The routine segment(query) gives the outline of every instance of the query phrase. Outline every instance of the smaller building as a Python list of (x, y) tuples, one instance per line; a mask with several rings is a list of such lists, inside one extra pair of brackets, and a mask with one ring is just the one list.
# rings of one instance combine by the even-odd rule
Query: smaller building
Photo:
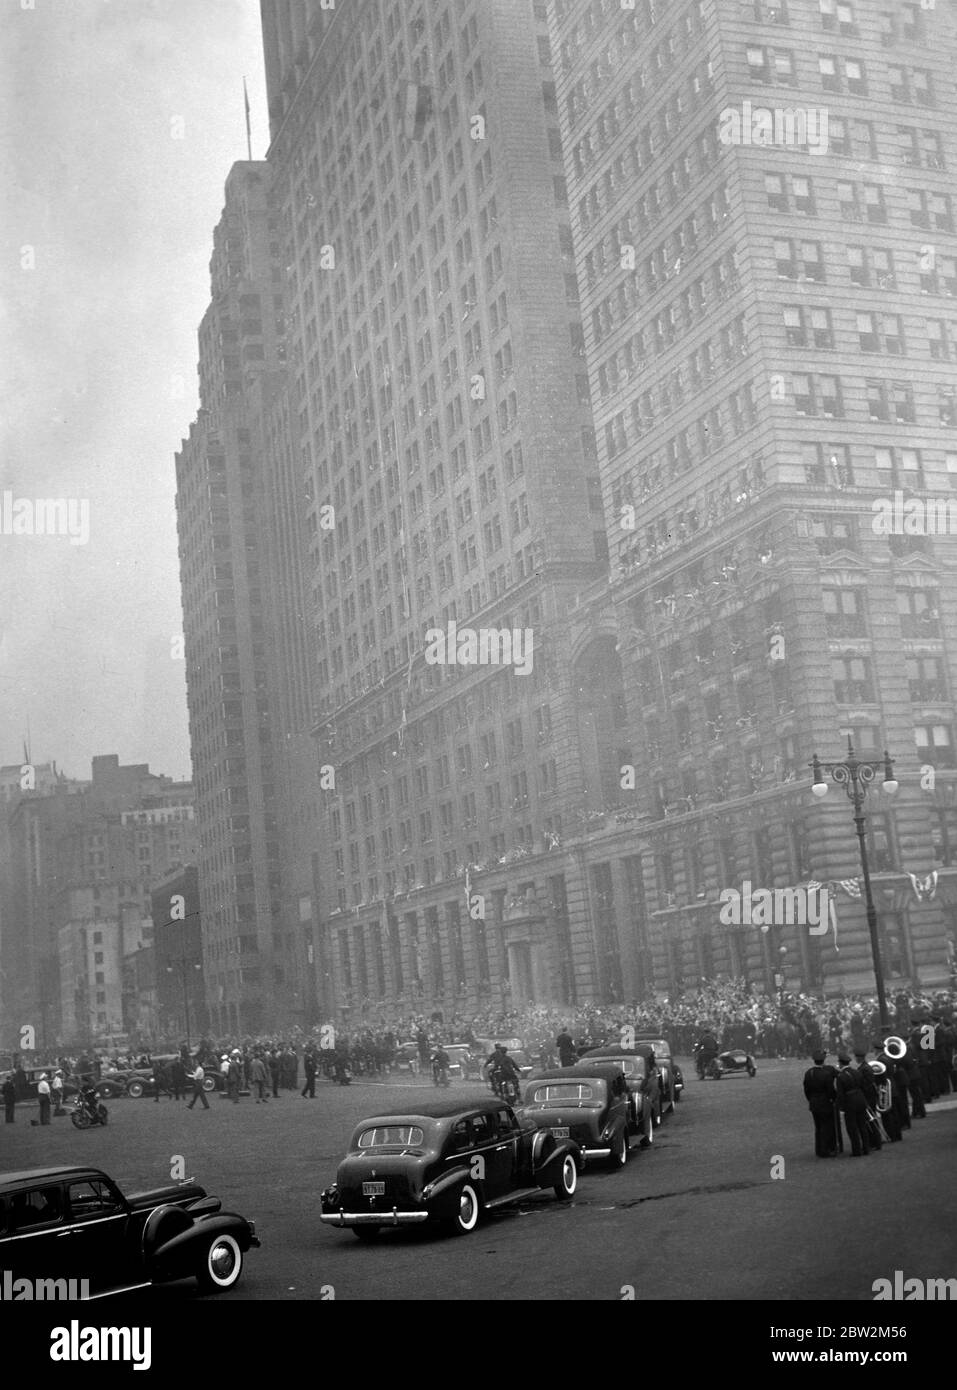
[(207, 1031), (209, 1023), (205, 992), (198, 869), (192, 864), (172, 870), (152, 891), (153, 950), (156, 994), (155, 1024), (157, 1037), (176, 1046), (182, 1041), (192, 1042)]

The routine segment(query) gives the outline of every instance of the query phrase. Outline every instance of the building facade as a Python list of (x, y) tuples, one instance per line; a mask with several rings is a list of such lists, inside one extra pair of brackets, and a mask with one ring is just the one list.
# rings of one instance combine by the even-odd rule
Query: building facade
[[(885, 968), (891, 984), (947, 985), (954, 946), (954, 691), (957, 626), (954, 536), (879, 521), (898, 494), (923, 502), (953, 496), (957, 438), (953, 374), (957, 249), (951, 188), (956, 163), (953, 11), (911, 4), (884, 7), (827, 0), (562, 3), (550, 5), (557, 87), (612, 573), (611, 590), (591, 598), (594, 610), (613, 614), (635, 776), (623, 775), (618, 802), (639, 816), (641, 877), (648, 915), (634, 992), (679, 989), (718, 972), (749, 976), (758, 986), (867, 989), (873, 982), (851, 808), (836, 791), (821, 806), (807, 795), (810, 756), (841, 758), (849, 735), (865, 758), (892, 751), (901, 788), (893, 810), (871, 795), (868, 834)], [(841, 942), (793, 926), (733, 931), (718, 922), (718, 894), (747, 880), (768, 887), (824, 881), (836, 892)]]

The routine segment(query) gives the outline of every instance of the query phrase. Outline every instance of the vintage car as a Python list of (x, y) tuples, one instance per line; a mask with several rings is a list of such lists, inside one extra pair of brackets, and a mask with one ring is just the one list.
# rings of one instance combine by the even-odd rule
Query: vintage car
[(662, 1100), (662, 1109), (667, 1108), (674, 1112), (676, 1104), (680, 1100), (683, 1087), (683, 1077), (673, 1058), (669, 1041), (661, 1038), (638, 1038), (635, 1042), (636, 1047), (645, 1045), (653, 1049), (655, 1062), (660, 1072), (660, 1085)]
[(579, 1062), (575, 1067), (546, 1069), (534, 1073), (524, 1084), (521, 1118), (548, 1129), (556, 1138), (575, 1140), (586, 1158), (608, 1158), (612, 1167), (624, 1166), (628, 1156), (632, 1113), (627, 1081), (620, 1067), (593, 1060)]
[(392, 1065), (394, 1070), (407, 1070), (413, 1075), (417, 1075), (421, 1069), (418, 1047), (414, 1041), (400, 1043), (396, 1049)]
[(88, 1167), (50, 1167), (0, 1174), (0, 1266), (15, 1278), (89, 1280), (89, 1295), (121, 1292), (194, 1276), (204, 1290), (211, 1292), (233, 1287), (241, 1276), (244, 1253), (260, 1244), (253, 1223), (236, 1214), (220, 1211), (221, 1203), (194, 1183), (171, 1185), (126, 1197), (103, 1171)]
[(476, 1057), (468, 1044), (447, 1044), (443, 1046), (450, 1059), (449, 1073), (453, 1079), (466, 1080), (481, 1080), (481, 1058)]
[(662, 1105), (659, 1077), (652, 1049), (646, 1045), (638, 1044), (630, 1050), (614, 1043), (588, 1050), (575, 1064), (576, 1068), (599, 1062), (606, 1062), (617, 1066), (625, 1076), (632, 1107), (632, 1130), (641, 1136), (640, 1147), (645, 1148), (653, 1142), (653, 1131), (661, 1122)]
[[(17, 1101), (37, 1100), (38, 1094), (38, 1084), (42, 1075), (46, 1073), (48, 1080), (52, 1080), (56, 1064), (35, 1066), (24, 1069), (23, 1077), (18, 1081), (16, 1072), (10, 1073), (17, 1086)], [(64, 1099), (76, 1094), (80, 1090), (76, 1077), (64, 1075), (63, 1095)]]
[(383, 1227), (436, 1223), (452, 1234), (473, 1232), (482, 1215), (551, 1188), (559, 1200), (571, 1199), (576, 1189), (580, 1152), (574, 1141), (556, 1138), (546, 1129), (522, 1123), (510, 1107), (494, 1097), (445, 1101), (367, 1118), (356, 1127), (333, 1185), (321, 1193), (321, 1221), (331, 1226), (348, 1227), (363, 1241), (377, 1238)]

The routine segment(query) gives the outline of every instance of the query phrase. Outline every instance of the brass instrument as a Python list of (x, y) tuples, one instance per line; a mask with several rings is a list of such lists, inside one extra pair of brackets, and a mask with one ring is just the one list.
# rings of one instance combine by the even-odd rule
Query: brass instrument
[(907, 1051), (907, 1044), (904, 1039), (896, 1035), (892, 1035), (883, 1041), (883, 1048), (886, 1054), (894, 1061), (900, 1061), (904, 1059)]
[(887, 1113), (892, 1107), (893, 1102), (891, 1081), (887, 1074), (887, 1068), (879, 1060), (869, 1064), (875, 1079), (877, 1098), (877, 1111), (881, 1114)]

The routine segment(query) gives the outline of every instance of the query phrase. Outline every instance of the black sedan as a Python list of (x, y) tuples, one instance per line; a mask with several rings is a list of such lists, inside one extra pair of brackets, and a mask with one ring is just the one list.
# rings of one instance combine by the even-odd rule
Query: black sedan
[(171, 1185), (126, 1197), (102, 1170), (84, 1167), (38, 1168), (0, 1175), (0, 1266), (15, 1278), (88, 1281), (89, 1295), (121, 1292), (194, 1276), (205, 1291), (229, 1289), (240, 1279), (245, 1252), (260, 1245), (253, 1223), (234, 1213), (221, 1212), (221, 1203), (196, 1184)]
[(624, 1074), (631, 1101), (632, 1113), (632, 1129), (641, 1135), (641, 1147), (646, 1147), (652, 1143), (654, 1127), (660, 1125), (662, 1110), (660, 1077), (652, 1049), (645, 1044), (636, 1044), (632, 1050), (613, 1044), (590, 1049), (575, 1065), (576, 1069), (602, 1062), (614, 1065)]
[(521, 1117), (534, 1125), (545, 1127), (557, 1138), (573, 1140), (588, 1158), (596, 1157), (609, 1159), (613, 1167), (623, 1166), (628, 1161), (631, 1106), (626, 1078), (618, 1066), (581, 1061), (574, 1068), (547, 1069), (536, 1073), (524, 1084)]
[(360, 1240), (376, 1239), (384, 1227), (436, 1222), (453, 1235), (474, 1231), (482, 1215), (551, 1188), (559, 1200), (571, 1199), (577, 1187), (578, 1145), (529, 1124), (523, 1125), (510, 1107), (494, 1097), (422, 1105), (411, 1110), (370, 1117), (357, 1125), (333, 1185), (321, 1193), (321, 1222), (334, 1226), (351, 1228)]

